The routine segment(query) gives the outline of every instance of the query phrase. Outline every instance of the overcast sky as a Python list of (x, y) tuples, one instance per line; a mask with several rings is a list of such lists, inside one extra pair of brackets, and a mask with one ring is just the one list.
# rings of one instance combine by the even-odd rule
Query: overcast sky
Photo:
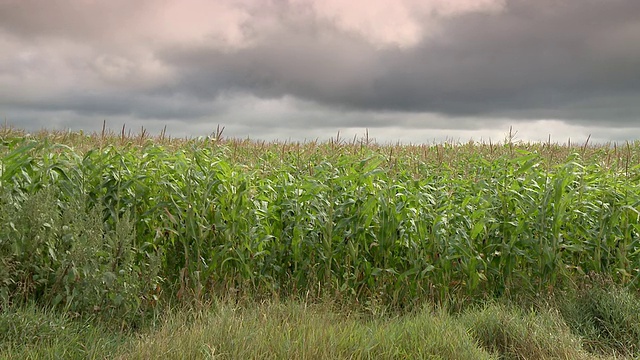
[(10, 125), (31, 131), (43, 128), (99, 131), (104, 120), (113, 129), (128, 128), (158, 133), (164, 126), (173, 137), (210, 135), (218, 125), (225, 127), (225, 136), (271, 140), (326, 140), (340, 132), (342, 137), (363, 136), (366, 131), (379, 142), (431, 143), (435, 141), (503, 140), (511, 125), (520, 141), (542, 140), (582, 142), (591, 134), (591, 141), (621, 141), (640, 138), (640, 0), (4, 0), (0, 0), (0, 116)]

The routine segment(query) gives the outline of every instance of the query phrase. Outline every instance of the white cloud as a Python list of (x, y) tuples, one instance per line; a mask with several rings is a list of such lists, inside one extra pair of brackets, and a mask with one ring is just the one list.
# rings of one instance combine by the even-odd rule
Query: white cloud
[(172, 44), (206, 45), (224, 49), (232, 49), (244, 47), (250, 39), (244, 31), (243, 26), (252, 19), (246, 7), (242, 2), (226, 0), (211, 1), (207, 0), (173, 0), (162, 2), (160, 6), (156, 3), (149, 3), (148, 13), (135, 28), (143, 38), (148, 38), (163, 45), (167, 43)]
[(449, 17), (471, 12), (495, 12), (501, 10), (504, 5), (504, 0), (432, 0), (428, 1), (420, 0), (406, 0), (402, 1), (394, 0), (347, 1), (337, 0), (292, 0), (298, 4), (307, 4), (313, 8), (317, 17), (333, 22), (338, 29), (359, 35), (374, 45), (382, 47), (391, 46), (397, 46), (403, 48), (415, 46), (425, 38), (438, 30), (438, 20), (443, 17)]

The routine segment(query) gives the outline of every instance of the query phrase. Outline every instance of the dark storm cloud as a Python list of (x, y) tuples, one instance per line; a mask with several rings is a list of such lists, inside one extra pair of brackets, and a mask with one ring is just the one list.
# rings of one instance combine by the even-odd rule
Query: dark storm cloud
[(310, 22), (306, 28), (283, 28), (253, 46), (231, 52), (202, 48), (167, 49), (160, 55), (162, 59), (180, 70), (182, 90), (204, 98), (210, 98), (231, 90), (268, 98), (289, 95), (340, 108), (365, 111), (433, 112), (454, 116), (510, 117), (527, 119), (549, 117), (579, 122), (606, 121), (611, 125), (636, 125), (640, 112), (640, 105), (635, 99), (640, 98), (640, 0), (550, 0), (534, 1), (516, 0), (507, 2), (503, 12), (465, 14), (441, 20), (439, 32), (412, 48), (377, 47), (357, 37), (338, 32), (327, 22)]

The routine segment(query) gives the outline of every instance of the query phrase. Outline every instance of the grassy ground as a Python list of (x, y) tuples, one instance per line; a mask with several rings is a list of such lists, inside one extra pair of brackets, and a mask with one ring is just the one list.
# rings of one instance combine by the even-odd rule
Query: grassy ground
[(381, 307), (347, 306), (333, 302), (309, 303), (302, 301), (274, 300), (261, 302), (224, 300), (211, 303), (165, 309), (162, 314), (149, 318), (137, 329), (123, 330), (116, 319), (74, 318), (66, 313), (43, 310), (33, 306), (5, 309), (0, 315), (0, 331), (5, 335), (0, 342), (0, 358), (7, 359), (297, 359), (624, 359), (637, 357), (640, 344), (640, 298), (624, 289), (606, 287), (602, 284), (542, 300), (533, 298), (527, 302), (496, 301), (460, 308), (454, 311), (429, 305), (407, 313), (390, 312)]

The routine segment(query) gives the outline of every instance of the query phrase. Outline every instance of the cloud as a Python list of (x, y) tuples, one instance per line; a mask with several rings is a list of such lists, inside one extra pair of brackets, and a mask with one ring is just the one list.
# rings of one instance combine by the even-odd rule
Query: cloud
[[(640, 32), (635, 35), (633, 31), (640, 23), (640, 8), (640, 2), (615, 1), (611, 2), (590, 2), (588, 7), (577, 1), (512, 1), (502, 12), (472, 12), (440, 20), (440, 34), (408, 48), (379, 48), (328, 27), (312, 31), (289, 31), (285, 28), (259, 44), (229, 54), (213, 49), (193, 48), (182, 51), (171, 49), (162, 55), (165, 61), (183, 69), (183, 88), (205, 96), (212, 96), (230, 89), (270, 97), (291, 95), (336, 106), (380, 111), (434, 112), (448, 115), (513, 116), (520, 118), (533, 118), (549, 114), (569, 120), (577, 119), (592, 120), (579, 106), (586, 102), (607, 102), (608, 96), (620, 99), (640, 95)], [(634, 115), (640, 111), (635, 102), (627, 102), (625, 107)], [(626, 116), (619, 119), (623, 125), (635, 119)]]
[(412, 0), (406, 1), (384, 0), (373, 0), (365, 3), (356, 1), (348, 2), (337, 0), (314, 1), (304, 0), (294, 0), (294, 3), (307, 5), (312, 8), (316, 19), (326, 20), (332, 23), (339, 30), (355, 33), (371, 44), (381, 47), (396, 46), (403, 48), (417, 45), (437, 30), (438, 21), (442, 18), (450, 17), (471, 12), (493, 12), (501, 10), (505, 2), (498, 0), (455, 1), (440, 0), (424, 1)]
[(121, 0), (0, 0), (0, 112), (27, 126), (41, 126), (37, 116), (61, 119), (51, 124), (90, 128), (105, 118), (137, 124), (171, 123), (196, 132), (218, 123), (253, 134), (252, 128), (277, 136), (278, 132), (292, 136), (293, 131), (325, 134), (336, 129), (395, 128), (389, 134), (411, 133), (417, 129), (475, 133), (519, 123), (532, 132), (540, 121), (552, 121), (559, 132), (569, 129), (637, 128), (640, 109), (640, 2), (633, 0), (430, 0), (378, 0), (345, 2), (334, 0), (143, 0), (132, 2)]

